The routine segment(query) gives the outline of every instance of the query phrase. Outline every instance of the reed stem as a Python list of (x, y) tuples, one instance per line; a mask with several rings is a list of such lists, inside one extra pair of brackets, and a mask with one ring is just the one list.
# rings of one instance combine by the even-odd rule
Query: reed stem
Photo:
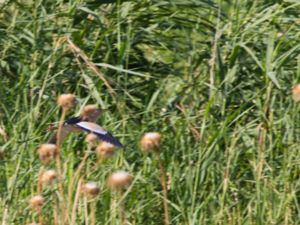
[(56, 137), (57, 152), (56, 157), (56, 164), (58, 175), (58, 187), (61, 198), (60, 200), (61, 210), (60, 212), (62, 213), (61, 218), (65, 218), (65, 223), (67, 219), (68, 220), (67, 210), (66, 210), (64, 198), (64, 194), (63, 177), (61, 161), (60, 147), (61, 145), (61, 138), (62, 130), (67, 110), (64, 107), (62, 110), (62, 114), (59, 123), (59, 125)]
[(81, 189), (82, 183), (82, 178), (80, 178), (78, 183), (76, 192), (74, 201), (73, 206), (71, 218), (71, 223), (69, 224), (76, 224), (75, 222), (76, 218), (76, 214), (78, 206), (78, 204), (80, 196)]
[(90, 204), (90, 219), (91, 223), (89, 224), (94, 225), (96, 225), (96, 217), (95, 219), (96, 211), (96, 202), (94, 199)]
[(164, 216), (164, 223), (165, 225), (169, 225), (170, 224), (169, 219), (168, 201), (168, 199), (167, 195), (168, 195), (167, 191), (167, 187), (165, 171), (163, 163), (160, 157), (160, 153), (158, 152), (155, 153), (159, 164), (160, 174), (161, 183), (163, 190), (163, 198)]

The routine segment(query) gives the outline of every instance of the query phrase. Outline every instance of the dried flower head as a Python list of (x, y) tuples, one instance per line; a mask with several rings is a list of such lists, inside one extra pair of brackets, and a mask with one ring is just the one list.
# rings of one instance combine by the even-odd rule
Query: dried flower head
[(29, 223), (31, 224), (26, 224), (29, 225), (40, 225), (36, 223)]
[(98, 183), (93, 182), (89, 182), (87, 183), (82, 186), (82, 192), (88, 197), (94, 197), (98, 195), (100, 191), (100, 189), (97, 184)]
[(95, 122), (101, 114), (102, 112), (101, 108), (100, 110), (96, 105), (88, 105), (84, 107), (81, 112), (81, 116), (83, 120), (86, 120), (91, 122)]
[(43, 206), (44, 202), (44, 198), (40, 195), (37, 195), (33, 197), (30, 199), (30, 206), (33, 208), (41, 208)]
[(76, 103), (76, 99), (75, 95), (71, 94), (63, 94), (59, 96), (57, 100), (58, 105), (63, 108), (67, 110), (68, 110), (74, 107)]
[(131, 185), (133, 178), (130, 174), (124, 171), (118, 171), (116, 172), (115, 172), (109, 177), (107, 182), (108, 186), (109, 187), (113, 189), (121, 189), (126, 188)]
[(54, 159), (57, 153), (57, 146), (53, 144), (42, 144), (38, 150), (39, 157), (42, 162), (47, 163), (50, 161), (48, 160)]
[(299, 102), (300, 100), (300, 84), (298, 84), (294, 86), (292, 90), (292, 96), (295, 102)]
[(145, 133), (140, 142), (140, 143), (142, 150), (147, 151), (145, 152), (157, 151), (159, 148), (161, 140), (161, 135), (157, 132), (148, 132), (150, 133)]
[(55, 170), (48, 170), (46, 171), (42, 174), (41, 179), (40, 177), (42, 183), (49, 184), (50, 184), (57, 178), (57, 174)]
[(95, 147), (97, 144), (99, 140), (99, 139), (96, 134), (92, 133), (90, 133), (86, 136), (85, 140), (91, 147)]
[(103, 142), (97, 146), (96, 151), (97, 155), (101, 158), (106, 159), (112, 157), (115, 153), (115, 146), (111, 144), (106, 142)]

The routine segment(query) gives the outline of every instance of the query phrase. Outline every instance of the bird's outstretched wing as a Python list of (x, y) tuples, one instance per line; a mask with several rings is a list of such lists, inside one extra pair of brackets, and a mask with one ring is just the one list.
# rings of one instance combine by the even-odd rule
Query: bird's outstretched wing
[(89, 122), (83, 121), (75, 123), (75, 126), (87, 132), (96, 134), (100, 140), (110, 143), (118, 147), (122, 148), (124, 146), (115, 138), (107, 131), (97, 124)]
[[(61, 131), (61, 143), (69, 134), (69, 133), (73, 131), (72, 129), (73, 125), (77, 125), (75, 124), (81, 121), (81, 118), (79, 117), (72, 117), (71, 119), (65, 120)], [(48, 143), (53, 144), (57, 144), (57, 132), (55, 132), (50, 138), (48, 142)]]

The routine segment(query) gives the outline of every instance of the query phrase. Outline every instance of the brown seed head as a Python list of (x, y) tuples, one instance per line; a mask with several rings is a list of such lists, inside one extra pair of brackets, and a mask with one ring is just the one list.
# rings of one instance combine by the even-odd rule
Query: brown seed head
[(114, 173), (108, 178), (108, 179), (107, 183), (109, 188), (114, 189), (121, 189), (126, 188), (131, 185), (133, 178), (130, 174), (124, 171), (118, 171)]
[(95, 147), (97, 144), (99, 140), (99, 138), (94, 133), (90, 133), (86, 136), (85, 140), (91, 147)]
[(300, 100), (300, 84), (298, 84), (294, 86), (292, 90), (292, 96), (295, 102), (299, 102)]
[(46, 184), (50, 184), (57, 178), (57, 174), (55, 170), (48, 170), (44, 172), (41, 177), (41, 182)]
[(30, 199), (30, 206), (33, 208), (41, 208), (43, 206), (44, 202), (44, 198), (40, 195), (37, 195), (33, 197)]
[(86, 106), (85, 106), (81, 112), (81, 116), (83, 120), (91, 122), (96, 122), (96, 121), (101, 114), (102, 112), (101, 108), (100, 110), (96, 105), (88, 105)]
[(93, 182), (89, 182), (85, 184), (82, 187), (82, 191), (86, 196), (90, 197), (94, 197), (98, 195), (100, 191), (100, 189), (97, 184), (98, 183)]
[(111, 144), (106, 142), (103, 142), (97, 146), (96, 151), (97, 155), (101, 158), (106, 159), (112, 157), (115, 153), (115, 146)]
[(140, 144), (143, 151), (144, 150), (146, 152), (157, 151), (159, 149), (161, 140), (161, 135), (157, 132), (148, 132), (150, 133), (145, 133), (141, 140)]
[(76, 103), (76, 99), (75, 95), (71, 94), (63, 94), (59, 96), (57, 100), (58, 105), (63, 108), (67, 110), (68, 110), (74, 107)]
[(44, 163), (48, 163), (51, 159), (55, 158), (55, 157), (57, 153), (57, 149), (56, 145), (52, 144), (42, 144), (38, 150), (39, 157), (42, 162)]

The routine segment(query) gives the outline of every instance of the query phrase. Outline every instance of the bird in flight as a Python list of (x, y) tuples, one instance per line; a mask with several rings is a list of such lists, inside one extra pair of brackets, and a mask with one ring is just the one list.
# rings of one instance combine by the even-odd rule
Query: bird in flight
[[(103, 128), (97, 124), (95, 123), (101, 114), (107, 110), (97, 108), (95, 105), (87, 105), (82, 111), (80, 115), (81, 116), (71, 118), (65, 121), (62, 127), (61, 134), (60, 139), (61, 137), (61, 142), (72, 132), (78, 132), (82, 131), (95, 134), (101, 141), (107, 142), (116, 146), (122, 148), (123, 146), (120, 142), (107, 131)], [(57, 134), (55, 134), (51, 139), (50, 137), (49, 143), (54, 144), (56, 144), (57, 140)]]

